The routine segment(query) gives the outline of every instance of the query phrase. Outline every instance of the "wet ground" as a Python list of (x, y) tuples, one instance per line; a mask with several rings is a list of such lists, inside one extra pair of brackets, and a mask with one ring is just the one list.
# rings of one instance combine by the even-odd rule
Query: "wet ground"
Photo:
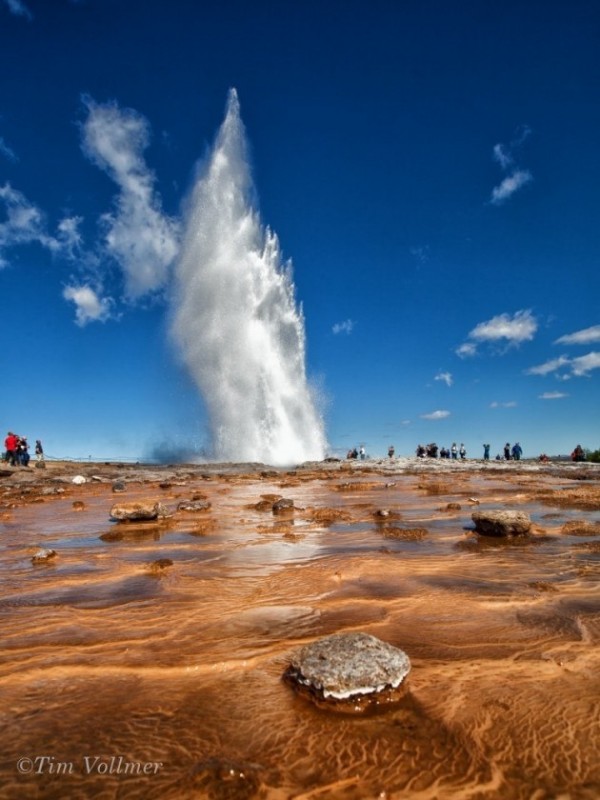
[[(283, 471), (258, 466), (146, 468), (111, 465), (48, 465), (48, 469), (8, 474), (0, 479), (0, 614), (3, 636), (0, 670), (1, 761), (0, 798), (316, 798), (320, 800), (376, 798), (517, 798), (589, 800), (600, 795), (600, 470), (482, 467), (478, 465), (348, 464), (343, 462)], [(281, 679), (293, 652), (318, 637), (341, 631), (365, 631), (406, 651), (413, 664), (403, 701), (365, 716), (315, 707)], [(472, 511), (511, 507), (531, 514), (532, 536), (504, 541), (474, 534)], [(141, 499), (161, 500), (173, 515), (154, 523), (111, 523), (111, 505)], [(212, 504), (207, 512), (176, 511), (180, 501), (204, 498)], [(270, 507), (278, 496), (294, 500), (294, 511), (274, 514)], [(47, 561), (31, 563), (40, 546), (57, 553)], [(87, 477), (83, 486), (71, 483), (77, 471)], [(125, 480), (125, 492), (112, 491), (117, 478)]]

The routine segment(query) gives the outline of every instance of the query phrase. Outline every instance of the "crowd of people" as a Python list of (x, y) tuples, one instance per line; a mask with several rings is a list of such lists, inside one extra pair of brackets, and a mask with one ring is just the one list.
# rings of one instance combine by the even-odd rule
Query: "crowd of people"
[[(26, 437), (14, 433), (10, 430), (5, 438), (3, 459), (9, 466), (19, 466), (28, 467), (30, 462), (29, 445)], [(35, 453), (37, 461), (43, 461), (44, 457), (42, 443), (38, 438), (35, 444)]]
[(348, 451), (347, 455), (347, 459), (356, 459), (365, 460), (367, 457), (365, 447), (362, 445), (358, 448), (355, 447)]
[(416, 449), (416, 456), (420, 458), (428, 457), (429, 458), (437, 458), (459, 460), (465, 460), (467, 453), (464, 443), (461, 443), (459, 447), (455, 441), (450, 448), (443, 446), (440, 448), (435, 442), (425, 445), (419, 444)]

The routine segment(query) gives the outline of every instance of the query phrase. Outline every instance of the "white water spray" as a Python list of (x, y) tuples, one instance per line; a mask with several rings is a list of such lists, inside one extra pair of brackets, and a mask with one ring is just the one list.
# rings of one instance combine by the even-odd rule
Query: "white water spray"
[(323, 421), (317, 411), (306, 379), (304, 318), (296, 304), (290, 262), (282, 263), (277, 235), (262, 226), (259, 214), (253, 204), (254, 190), (249, 168), (244, 128), (240, 118), (237, 92), (230, 90), (226, 115), (203, 173), (193, 191), (177, 266), (173, 332), (187, 365), (204, 398), (209, 416), (215, 459), (230, 461), (257, 461), (279, 466), (324, 458), (325, 440)]

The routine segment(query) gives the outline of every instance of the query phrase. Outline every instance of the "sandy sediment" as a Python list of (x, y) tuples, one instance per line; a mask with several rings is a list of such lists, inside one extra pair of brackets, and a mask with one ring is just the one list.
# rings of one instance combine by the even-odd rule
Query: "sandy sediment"
[[(45, 469), (4, 470), (0, 480), (0, 606), (4, 644), (0, 659), (0, 698), (3, 720), (0, 796), (29, 798), (90, 797), (329, 798), (594, 798), (599, 795), (600, 675), (600, 470), (594, 465), (388, 460), (327, 462), (277, 469), (261, 464), (152, 465), (48, 463)], [(340, 632), (366, 632), (408, 653), (412, 666), (405, 695), (398, 703), (358, 718), (313, 706), (281, 679), (296, 652), (318, 638)], [(480, 509), (514, 509), (531, 515), (531, 534), (506, 541), (476, 535), (471, 514)], [(169, 512), (156, 521), (111, 522), (110, 509), (117, 503), (160, 502)], [(41, 547), (56, 552), (50, 560), (31, 560)]]

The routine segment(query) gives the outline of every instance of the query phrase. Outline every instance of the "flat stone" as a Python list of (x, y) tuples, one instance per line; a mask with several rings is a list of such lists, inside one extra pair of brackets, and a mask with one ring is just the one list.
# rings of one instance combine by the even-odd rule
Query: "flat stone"
[(399, 687), (410, 671), (410, 661), (408, 655), (401, 650), (386, 643), (371, 635), (360, 633), (335, 634), (316, 641), (304, 647), (292, 660), (287, 677), (318, 692), (322, 697), (337, 700), (346, 700), (358, 695), (367, 695)]
[(211, 503), (206, 500), (193, 500), (189, 501), (181, 501), (176, 508), (180, 511), (196, 512), (209, 510), (211, 507)]
[(482, 535), (504, 537), (528, 534), (531, 528), (531, 521), (529, 515), (524, 512), (512, 510), (492, 510), (488, 511), (477, 511), (472, 513), (472, 518), (475, 525), (476, 532)]
[(33, 564), (34, 563), (43, 563), (48, 561), (56, 557), (56, 551), (50, 549), (44, 548), (40, 548), (33, 556), (31, 560)]
[(110, 518), (117, 521), (131, 521), (152, 520), (169, 515), (167, 509), (159, 502), (153, 502), (138, 502), (122, 503), (113, 505), (110, 511)]
[(282, 498), (273, 503), (272, 510), (274, 514), (289, 512), (294, 509), (294, 500), (287, 498)]

